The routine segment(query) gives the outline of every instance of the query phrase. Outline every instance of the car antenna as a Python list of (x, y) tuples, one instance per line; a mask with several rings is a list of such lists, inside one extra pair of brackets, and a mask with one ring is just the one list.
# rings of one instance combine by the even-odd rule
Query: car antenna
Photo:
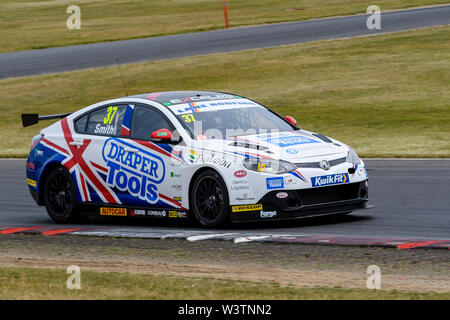
[(128, 96), (128, 95), (125, 83), (123, 77), (120, 66), (118, 58), (117, 57), (115, 58), (119, 71), (121, 80), (126, 96)]

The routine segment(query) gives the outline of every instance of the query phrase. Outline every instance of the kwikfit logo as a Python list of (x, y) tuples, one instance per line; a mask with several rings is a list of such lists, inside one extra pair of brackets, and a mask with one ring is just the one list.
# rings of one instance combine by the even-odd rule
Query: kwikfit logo
[(348, 183), (349, 181), (349, 177), (347, 173), (339, 173), (341, 174), (328, 175), (322, 176), (312, 177), (311, 182), (312, 180), (312, 185), (313, 187), (317, 187), (329, 185), (340, 184)]

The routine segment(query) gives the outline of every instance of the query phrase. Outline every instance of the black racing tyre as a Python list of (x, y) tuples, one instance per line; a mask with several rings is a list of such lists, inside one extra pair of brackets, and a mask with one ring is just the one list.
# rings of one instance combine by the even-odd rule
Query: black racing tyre
[(198, 222), (206, 227), (215, 228), (223, 225), (229, 221), (229, 197), (227, 188), (222, 178), (216, 171), (207, 169), (198, 175), (193, 183), (190, 196), (192, 210)]
[(78, 217), (76, 197), (77, 197), (77, 193), (75, 183), (73, 178), (66, 168), (60, 166), (51, 170), (44, 183), (44, 192), (43, 196), (44, 200), (44, 204), (49, 215), (55, 222), (62, 223), (75, 222)]

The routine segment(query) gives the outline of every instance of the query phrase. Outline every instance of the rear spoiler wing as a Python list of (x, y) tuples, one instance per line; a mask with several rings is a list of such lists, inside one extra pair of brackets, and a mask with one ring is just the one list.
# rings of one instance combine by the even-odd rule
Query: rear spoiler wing
[(36, 124), (41, 120), (45, 120), (60, 119), (64, 118), (70, 115), (72, 113), (65, 113), (61, 114), (49, 115), (40, 116), (37, 114), (23, 114), (21, 115), (22, 123), (23, 127), (27, 127)]

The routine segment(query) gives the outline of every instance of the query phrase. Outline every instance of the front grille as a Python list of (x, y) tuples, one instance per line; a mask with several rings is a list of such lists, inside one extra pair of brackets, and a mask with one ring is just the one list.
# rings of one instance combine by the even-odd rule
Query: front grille
[(356, 199), (359, 197), (359, 193), (360, 183), (352, 183), (352, 184), (324, 187), (311, 189), (299, 190), (296, 191), (302, 205), (309, 205), (318, 204), (337, 201)]
[[(319, 162), (308, 162), (306, 163), (294, 163), (297, 168), (320, 168)], [(342, 157), (342, 158), (335, 159), (333, 160), (329, 160), (330, 166), (331, 167), (338, 165), (342, 163), (346, 162), (346, 157)]]

